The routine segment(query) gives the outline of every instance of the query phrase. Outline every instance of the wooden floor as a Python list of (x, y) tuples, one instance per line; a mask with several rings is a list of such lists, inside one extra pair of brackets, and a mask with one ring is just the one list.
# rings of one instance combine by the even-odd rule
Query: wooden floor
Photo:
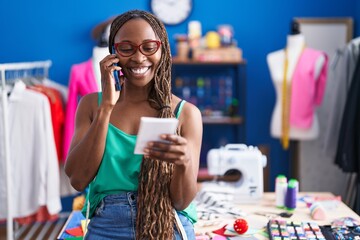
[[(46, 222), (37, 222), (33, 224), (25, 225), (21, 225), (14, 223), (14, 240), (56, 240), (70, 213), (60, 213), (58, 221)], [(6, 227), (6, 223), (0, 224), (0, 240), (7, 240)]]

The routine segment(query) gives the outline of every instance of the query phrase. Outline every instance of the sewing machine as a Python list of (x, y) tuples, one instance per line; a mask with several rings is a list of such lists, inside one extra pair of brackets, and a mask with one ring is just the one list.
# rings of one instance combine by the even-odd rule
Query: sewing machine
[(249, 203), (255, 200), (260, 200), (263, 194), (263, 169), (267, 163), (267, 157), (261, 153), (257, 147), (252, 146), (248, 146), (244, 144), (227, 144), (227, 145), (218, 149), (211, 149), (207, 155), (207, 166), (209, 175), (218, 176), (236, 175), (238, 176), (237, 180), (229, 181), (216, 181), (204, 182), (202, 185), (202, 190), (205, 191), (228, 194), (233, 196), (233, 201), (241, 203)]

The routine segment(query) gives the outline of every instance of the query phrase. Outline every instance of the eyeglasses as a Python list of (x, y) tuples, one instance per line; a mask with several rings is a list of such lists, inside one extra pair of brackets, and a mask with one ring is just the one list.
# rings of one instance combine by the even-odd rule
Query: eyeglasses
[(155, 40), (151, 40), (149, 41), (143, 42), (142, 44), (138, 45), (128, 42), (123, 42), (115, 43), (114, 45), (116, 52), (120, 55), (124, 57), (128, 57), (134, 55), (138, 49), (142, 54), (146, 56), (150, 56), (156, 53), (161, 45), (161, 41)]

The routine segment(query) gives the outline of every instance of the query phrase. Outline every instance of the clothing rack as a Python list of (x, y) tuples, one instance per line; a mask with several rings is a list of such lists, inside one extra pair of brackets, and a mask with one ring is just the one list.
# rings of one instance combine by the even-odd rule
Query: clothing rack
[[(7, 240), (11, 240), (14, 239), (13, 219), (12, 212), (12, 196), (11, 173), (11, 169), (10, 160), (11, 155), (9, 143), (9, 134), (8, 111), (8, 104), (6, 82), (10, 79), (24, 77), (29, 76), (31, 70), (43, 70), (35, 72), (38, 78), (40, 74), (44, 78), (48, 77), (48, 71), (52, 63), (50, 59), (45, 61), (24, 62), (14, 63), (10, 63), (0, 64), (1, 88), (1, 95), (3, 111), (2, 113), (4, 134), (3, 139), (4, 144), (5, 166), (6, 183), (7, 209)], [(12, 76), (6, 74), (7, 71), (14, 71), (18, 72)]]

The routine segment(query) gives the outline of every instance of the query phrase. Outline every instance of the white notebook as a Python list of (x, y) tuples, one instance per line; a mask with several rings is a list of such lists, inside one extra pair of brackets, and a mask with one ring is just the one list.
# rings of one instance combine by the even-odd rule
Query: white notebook
[(165, 141), (161, 139), (160, 140), (160, 135), (163, 134), (175, 134), (178, 123), (178, 119), (174, 118), (161, 118), (145, 117), (141, 117), (140, 125), (134, 152), (136, 154), (144, 154), (143, 150), (146, 146), (149, 141)]

